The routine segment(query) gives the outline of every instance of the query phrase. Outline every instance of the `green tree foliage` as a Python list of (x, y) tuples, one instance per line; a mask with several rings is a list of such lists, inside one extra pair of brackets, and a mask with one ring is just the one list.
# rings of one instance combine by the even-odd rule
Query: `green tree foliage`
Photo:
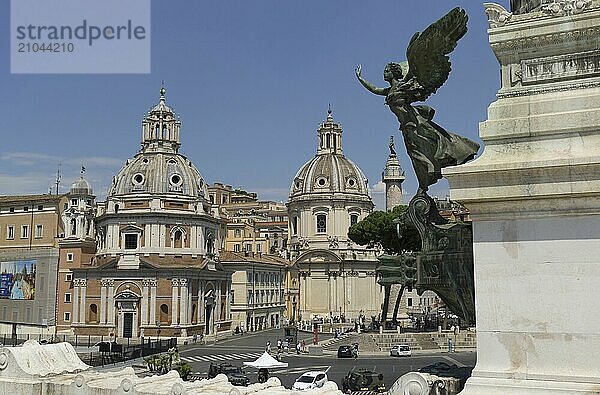
[[(375, 211), (356, 224), (350, 227), (348, 233), (348, 237), (357, 244), (374, 246), (376, 244), (380, 244), (387, 254), (399, 254), (403, 251), (420, 251), (421, 247), (421, 242), (419, 234), (416, 228), (404, 217), (408, 206), (396, 206), (391, 212)], [(400, 226), (399, 232), (402, 237), (398, 237), (397, 226)], [(397, 218), (399, 221), (398, 225), (394, 222)]]

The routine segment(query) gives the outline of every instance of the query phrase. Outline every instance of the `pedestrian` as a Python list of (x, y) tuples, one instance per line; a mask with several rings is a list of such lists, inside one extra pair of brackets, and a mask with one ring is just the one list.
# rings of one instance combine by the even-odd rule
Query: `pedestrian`
[(301, 348), (301, 344), (299, 341), (296, 345), (296, 349), (298, 356), (300, 353)]
[(197, 334), (194, 334), (193, 337), (193, 343), (196, 344), (197, 340)]
[(302, 352), (306, 352), (306, 343), (304, 339), (302, 339), (301, 344), (301, 346)]
[(267, 341), (266, 346), (266, 352), (270, 354), (271, 350), (271, 342), (269, 341)]
[(282, 343), (281, 339), (278, 339), (277, 342), (277, 346), (278, 352), (280, 352), (282, 348)]

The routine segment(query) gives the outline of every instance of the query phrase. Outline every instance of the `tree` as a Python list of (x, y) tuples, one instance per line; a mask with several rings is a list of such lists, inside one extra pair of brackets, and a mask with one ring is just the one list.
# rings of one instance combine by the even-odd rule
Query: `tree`
[[(351, 226), (348, 232), (348, 236), (351, 240), (360, 245), (368, 245), (373, 246), (377, 244), (381, 245), (387, 254), (400, 254), (404, 251), (421, 251), (421, 240), (417, 230), (405, 217), (407, 206), (400, 205), (388, 212), (380, 211), (374, 211), (358, 223)], [(398, 220), (397, 225), (394, 220)]]

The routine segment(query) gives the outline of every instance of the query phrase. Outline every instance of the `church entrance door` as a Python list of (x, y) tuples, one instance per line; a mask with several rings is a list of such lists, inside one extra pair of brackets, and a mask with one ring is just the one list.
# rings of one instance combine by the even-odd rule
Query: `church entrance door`
[(132, 337), (133, 329), (133, 313), (124, 313), (123, 328), (123, 337), (126, 338), (130, 338)]

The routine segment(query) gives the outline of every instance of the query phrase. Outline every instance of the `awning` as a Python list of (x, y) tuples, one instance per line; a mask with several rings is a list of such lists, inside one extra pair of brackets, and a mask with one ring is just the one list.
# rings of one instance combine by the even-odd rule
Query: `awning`
[(283, 368), (288, 366), (288, 363), (284, 363), (277, 360), (271, 356), (268, 352), (264, 352), (259, 358), (252, 362), (243, 362), (244, 365), (260, 369), (264, 368), (268, 369), (273, 368)]

